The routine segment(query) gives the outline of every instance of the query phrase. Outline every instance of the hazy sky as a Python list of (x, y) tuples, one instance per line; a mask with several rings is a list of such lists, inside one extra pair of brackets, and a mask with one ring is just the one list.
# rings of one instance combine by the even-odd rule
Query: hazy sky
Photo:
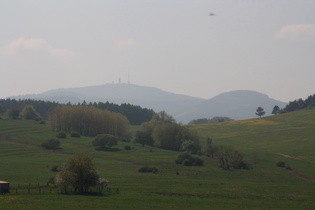
[(315, 0), (127, 0), (0, 0), (0, 98), (23, 94), (40, 93), (51, 89), (97, 85), (121, 81), (125, 83), (128, 81), (128, 71), (131, 84), (156, 87), (166, 91), (209, 99), (221, 93), (234, 90), (254, 90), (268, 95), (272, 98), (286, 102), (315, 94)]

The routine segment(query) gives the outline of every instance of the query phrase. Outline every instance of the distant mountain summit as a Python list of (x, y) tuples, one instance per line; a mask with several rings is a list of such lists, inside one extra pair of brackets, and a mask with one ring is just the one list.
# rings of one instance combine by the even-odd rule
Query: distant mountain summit
[(188, 123), (190, 120), (201, 118), (210, 118), (218, 116), (228, 117), (237, 120), (257, 117), (254, 113), (259, 106), (265, 109), (266, 115), (270, 115), (274, 106), (284, 107), (286, 103), (272, 99), (266, 95), (258, 92), (245, 90), (232, 91), (218, 95), (208, 100), (201, 98), (167, 92), (157, 88), (122, 83), (120, 84), (107, 84), (94, 86), (71, 88), (67, 88), (51, 90), (40, 94), (27, 95), (11, 97), (17, 99), (31, 99), (51, 101), (62, 103), (66, 103), (70, 102), (74, 104), (81, 103), (85, 100), (87, 103), (92, 102), (107, 102), (120, 104), (123, 103), (129, 103), (134, 105), (138, 105), (144, 108), (150, 108), (157, 112), (164, 110), (175, 117), (178, 122)]
[(208, 100), (202, 102), (193, 106), (182, 113), (176, 116), (176, 120), (186, 123), (193, 119), (204, 118), (212, 118), (216, 116), (222, 116), (231, 118), (237, 120), (253, 118), (258, 117), (255, 113), (258, 107), (262, 107), (266, 113), (265, 116), (271, 115), (274, 106), (276, 105), (282, 108), (286, 105), (286, 103), (270, 98), (266, 95), (255, 91), (243, 90), (237, 90), (220, 94)]
[(109, 102), (118, 104), (125, 103), (129, 103), (134, 105), (138, 105), (144, 108), (150, 108), (157, 112), (164, 110), (174, 116), (183, 112), (190, 107), (205, 100), (205, 99), (185, 95), (170, 93), (154, 87), (148, 87), (131, 84), (121, 83), (115, 84), (108, 84), (93, 86), (73, 88), (67, 88), (51, 90), (41, 94), (31, 95), (27, 95), (12, 97), (10, 98), (23, 99), (36, 99), (40, 100), (53, 101), (61, 103), (81, 103), (85, 100), (87, 103), (92, 102)]

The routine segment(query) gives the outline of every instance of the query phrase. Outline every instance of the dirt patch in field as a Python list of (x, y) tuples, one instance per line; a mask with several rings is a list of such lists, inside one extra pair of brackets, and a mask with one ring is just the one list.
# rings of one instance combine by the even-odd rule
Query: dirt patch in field
[(297, 160), (303, 160), (301, 159), (296, 157), (292, 157), (292, 156), (280, 153), (274, 153), (281, 156), (282, 156), (286, 158), (289, 158)]
[(315, 178), (308, 177), (302, 174), (298, 171), (294, 169), (292, 169), (292, 173), (296, 176), (300, 178), (308, 180), (315, 181)]
[(34, 146), (38, 146), (38, 145), (28, 142), (14, 140), (10, 138), (6, 137), (0, 137), (0, 141), (12, 142), (13, 143), (21, 144)]
[[(292, 173), (293, 174), (297, 177), (308, 180), (315, 181), (315, 178), (308, 177), (302, 174), (298, 171), (295, 169), (290, 170)], [(294, 159), (297, 160), (304, 161), (308, 162), (313, 163), (312, 161), (307, 161), (296, 157), (292, 157), (292, 156), (280, 153), (274, 153), (281, 156), (282, 156), (286, 158)]]

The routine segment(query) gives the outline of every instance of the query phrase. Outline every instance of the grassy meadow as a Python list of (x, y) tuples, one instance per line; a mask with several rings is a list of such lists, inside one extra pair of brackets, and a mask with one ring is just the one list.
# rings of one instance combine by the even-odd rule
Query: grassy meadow
[[(0, 180), (10, 182), (11, 194), (0, 195), (0, 209), (171, 209), (315, 209), (315, 110), (310, 109), (269, 117), (211, 124), (190, 125), (191, 129), (196, 129), (203, 140), (208, 136), (218, 145), (233, 145), (243, 152), (246, 160), (254, 167), (250, 170), (240, 170), (226, 171), (219, 168), (217, 160), (203, 156), (205, 166), (191, 167), (174, 164), (179, 152), (163, 150), (126, 142), (118, 142), (117, 151), (96, 151), (91, 143), (93, 138), (87, 137), (60, 139), (62, 149), (56, 151), (46, 150), (38, 146), (43, 141), (55, 137), (56, 133), (52, 131), (49, 123), (44, 125), (35, 123), (31, 121), (13, 120), (0, 120)], [(119, 189), (119, 193), (115, 191), (106, 192), (102, 195), (69, 195), (59, 194), (56, 188), (50, 189), (34, 190), (30, 193), (25, 190), (16, 191), (17, 185), (40, 184), (46, 184), (49, 178), (55, 176), (56, 172), (51, 172), (51, 167), (64, 164), (70, 156), (81, 153), (86, 153), (92, 155), (96, 166), (101, 176), (109, 180), (109, 189)], [(159, 169), (159, 174), (139, 173), (138, 169), (144, 165), (154, 166)], [(283, 161), (294, 170), (289, 170), (274, 166), (279, 161)], [(135, 132), (139, 127), (133, 126), (131, 130)], [(132, 150), (125, 150), (125, 146), (130, 146)]]

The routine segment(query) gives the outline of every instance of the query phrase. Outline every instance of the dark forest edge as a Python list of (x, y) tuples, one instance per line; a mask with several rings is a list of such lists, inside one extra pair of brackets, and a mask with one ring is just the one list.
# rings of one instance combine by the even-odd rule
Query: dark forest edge
[[(104, 110), (108, 110), (112, 112), (119, 113), (127, 117), (131, 125), (141, 125), (142, 123), (150, 121), (155, 113), (152, 109), (143, 108), (138, 105), (134, 105), (127, 103), (120, 104), (120, 105), (108, 102), (90, 102), (88, 103), (84, 101), (82, 103), (74, 104), (69, 103), (63, 104), (55, 102), (39, 100), (27, 99), (20, 100), (13, 99), (7, 98), (9, 99), (0, 99), (0, 114), (8, 114), (10, 111), (21, 112), (25, 106), (25, 105), (29, 105), (33, 106), (43, 119), (48, 119), (49, 111), (50, 110), (58, 106), (68, 105), (69, 106), (89, 106), (97, 108)], [(301, 99), (301, 98), (290, 102), (282, 109), (277, 112), (277, 114), (281, 114), (303, 109), (311, 108), (315, 106), (315, 94), (308, 96), (305, 100)], [(214, 120), (219, 120), (215, 118), (211, 119), (202, 118), (202, 119), (193, 120), (188, 124), (210, 123)], [(226, 117), (220, 117), (219, 121), (220, 120), (229, 121), (230, 119)]]
[(294, 111), (299, 110), (315, 107), (315, 94), (308, 96), (305, 100), (301, 99), (295, 100), (291, 102), (291, 101), (282, 109), (281, 109), (280, 113), (285, 113)]
[(127, 117), (131, 125), (139, 125), (146, 121), (150, 121), (154, 113), (152, 109), (143, 108), (137, 105), (128, 104), (124, 103), (120, 105), (108, 102), (88, 103), (84, 101), (82, 103), (74, 104), (69, 103), (63, 104), (55, 102), (39, 100), (28, 99), (18, 100), (8, 98), (10, 99), (0, 99), (0, 114), (6, 114), (8, 115), (10, 111), (21, 112), (26, 105), (30, 105), (33, 106), (43, 119), (48, 119), (49, 111), (56, 107), (65, 105), (70, 106), (88, 106), (110, 111), (112, 112), (119, 113)]

